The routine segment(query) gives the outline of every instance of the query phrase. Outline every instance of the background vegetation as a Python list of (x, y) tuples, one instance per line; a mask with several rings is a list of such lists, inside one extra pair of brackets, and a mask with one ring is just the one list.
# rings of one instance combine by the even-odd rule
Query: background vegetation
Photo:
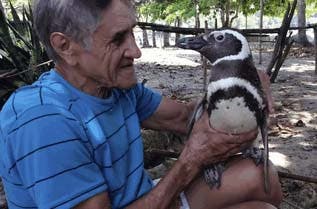
[(15, 9), (11, 2), (7, 2), (8, 9), (1, 9), (0, 12), (0, 81), (0, 108), (11, 93), (17, 88), (24, 85), (32, 83), (43, 71), (48, 69), (48, 65), (41, 65), (41, 63), (48, 61), (48, 58), (43, 47), (41, 45), (33, 29), (32, 11), (29, 4), (24, 4), (19, 10)]
[[(0, 108), (7, 98), (17, 87), (31, 83), (38, 77), (40, 73), (50, 68), (51, 64), (33, 29), (32, 12), (30, 4), (27, 0), (0, 0)], [(183, 23), (194, 22), (194, 27), (205, 27), (201, 22), (202, 18), (210, 22), (208, 27), (229, 27), (234, 24), (238, 17), (245, 16), (245, 27), (247, 27), (248, 17), (262, 10), (265, 16), (272, 17), (282, 17), (287, 7), (289, 0), (136, 0), (136, 5), (139, 21), (155, 23), (162, 23), (167, 25), (182, 26)], [(317, 4), (316, 0), (298, 0), (298, 26), (306, 26), (306, 16), (317, 13)], [(143, 30), (143, 46), (149, 46), (147, 31)], [(299, 33), (303, 44), (307, 43), (305, 29)], [(164, 33), (164, 46), (169, 46), (169, 34)], [(152, 43), (155, 47), (155, 30), (152, 34), (153, 39)], [(265, 5), (261, 8), (261, 2)]]

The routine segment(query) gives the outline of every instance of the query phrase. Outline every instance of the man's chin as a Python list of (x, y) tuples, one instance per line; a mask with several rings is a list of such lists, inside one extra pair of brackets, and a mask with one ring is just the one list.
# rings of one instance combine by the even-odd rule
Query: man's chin
[(137, 84), (137, 80), (136, 78), (133, 80), (131, 80), (119, 83), (118, 86), (118, 88), (123, 90), (132, 88), (133, 87)]

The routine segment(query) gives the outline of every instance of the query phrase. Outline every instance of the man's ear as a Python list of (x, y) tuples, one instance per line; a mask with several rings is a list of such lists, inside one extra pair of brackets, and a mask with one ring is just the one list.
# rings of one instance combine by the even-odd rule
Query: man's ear
[(77, 56), (76, 56), (78, 48), (78, 44), (77, 44), (64, 34), (59, 32), (53, 32), (50, 36), (50, 42), (55, 51), (64, 61), (65, 62), (70, 65), (73, 66), (77, 64)]

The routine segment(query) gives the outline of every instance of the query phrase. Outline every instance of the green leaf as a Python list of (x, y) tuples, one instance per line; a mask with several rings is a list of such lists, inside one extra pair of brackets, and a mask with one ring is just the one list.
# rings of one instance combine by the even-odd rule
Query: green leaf
[(9, 57), (8, 53), (1, 49), (0, 50), (0, 59), (4, 59), (4, 58), (10, 61), (11, 62), (13, 62), (11, 58)]
[[(13, 32), (16, 37), (22, 41), (23, 41), (23, 42), (28, 48), (29, 49), (34, 49), (34, 47), (26, 40), (25, 39), (19, 32), (20, 31), (17, 31), (9, 22), (7, 23), (9, 27)], [(28, 29), (28, 25), (26, 24), (25, 24), (26, 27), (22, 30), (25, 31), (29, 30)]]
[(16, 10), (15, 9), (12, 4), (11, 1), (8, 1), (10, 5), (11, 12), (13, 19), (14, 22), (21, 22), (21, 21)]

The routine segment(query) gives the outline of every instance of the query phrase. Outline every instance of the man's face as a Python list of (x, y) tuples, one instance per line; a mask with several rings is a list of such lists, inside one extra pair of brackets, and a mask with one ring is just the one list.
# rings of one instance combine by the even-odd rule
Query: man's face
[(136, 23), (134, 10), (119, 0), (112, 0), (111, 5), (103, 12), (103, 16), (100, 24), (96, 30), (92, 35), (92, 44), (90, 50), (85, 50), (83, 49), (79, 55), (79, 63), (80, 73), (87, 78), (97, 83), (97, 85), (109, 88), (114, 87), (122, 88), (123, 89), (131, 87), (136, 84), (137, 80), (133, 64), (135, 58), (139, 58), (141, 55), (141, 51), (137, 46), (134, 38), (133, 29)]

